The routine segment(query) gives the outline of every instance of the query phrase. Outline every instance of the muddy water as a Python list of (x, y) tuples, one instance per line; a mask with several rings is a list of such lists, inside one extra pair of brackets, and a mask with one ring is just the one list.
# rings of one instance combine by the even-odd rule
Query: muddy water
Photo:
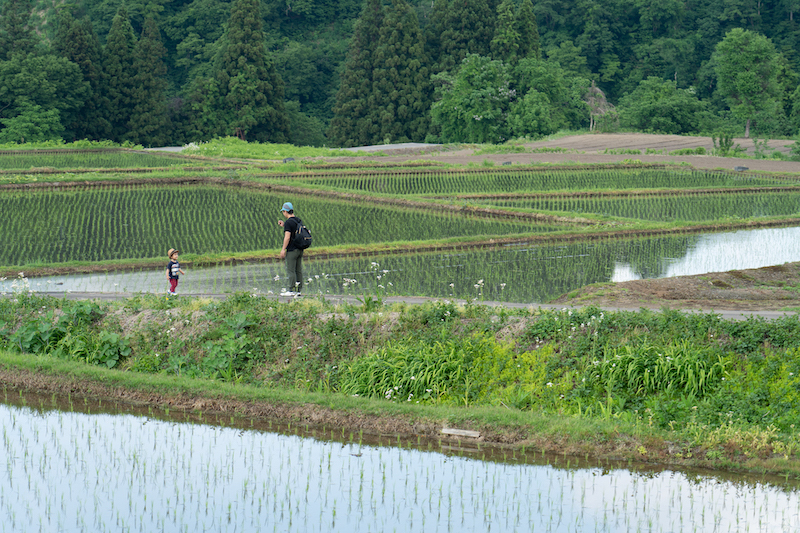
[[(390, 294), (534, 303), (541, 303), (591, 283), (677, 276), (770, 266), (800, 260), (800, 227), (764, 229), (686, 236), (589, 242), (542, 246), (522, 243), (490, 250), (478, 249), (451, 250), (439, 253), (372, 256), (326, 260), (306, 260), (304, 294)], [(177, 290), (183, 294), (214, 294), (244, 291), (259, 294), (277, 294), (287, 287), (283, 264), (273, 263), (188, 269)], [(29, 280), (33, 291), (53, 292), (160, 293), (167, 290), (166, 277), (162, 270), (91, 275), (47, 277)], [(0, 281), (0, 292), (11, 292), (13, 280)]]
[(100, 402), (27, 395), (6, 391), (0, 414), (3, 431), (0, 495), (0, 532), (157, 531), (338, 531), (345, 532), (392, 531), (683, 532), (792, 532), (800, 529), (800, 499), (796, 487), (776, 479), (589, 464), (567, 457), (540, 457), (534, 450), (513, 454), (464, 442), (449, 446), (388, 436), (371, 438), (341, 433), (338, 428), (259, 427), (252, 421), (220, 417), (210, 420), (193, 415), (136, 410)]

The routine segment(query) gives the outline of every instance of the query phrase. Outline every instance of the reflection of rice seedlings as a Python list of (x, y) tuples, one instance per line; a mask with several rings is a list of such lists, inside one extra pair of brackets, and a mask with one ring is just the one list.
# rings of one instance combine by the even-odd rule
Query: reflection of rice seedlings
[[(414, 448), (408, 440), (402, 448), (359, 444), (362, 434), (352, 433), (335, 442), (197, 423), (195, 414), (181, 413), (187, 423), (168, 423), (149, 418), (44, 411), (42, 401), (38, 410), (0, 406), (0, 424), (4, 429), (0, 449), (5, 465), (0, 491), (0, 531), (28, 531), (31, 523), (43, 530), (139, 531), (260, 530), (265, 523), (280, 531), (316, 530), (361, 531), (646, 531), (656, 533), (679, 531), (793, 531), (800, 502), (797, 491), (772, 489), (766, 483), (722, 480), (696, 474), (637, 472), (612, 467), (579, 469), (572, 458), (553, 457), (549, 467), (517, 463), (509, 449), (510, 463), (479, 461), (476, 456), (455, 451), (448, 455)], [(339, 428), (317, 430), (318, 437), (343, 434)], [(95, 410), (105, 404), (79, 401)], [(215, 417), (227, 426), (230, 416)], [(291, 432), (300, 434), (302, 428), (291, 425)]]
[(218, 261), (215, 265), (213, 272), (213, 292), (217, 294), (217, 285), (219, 270), (219, 265)]

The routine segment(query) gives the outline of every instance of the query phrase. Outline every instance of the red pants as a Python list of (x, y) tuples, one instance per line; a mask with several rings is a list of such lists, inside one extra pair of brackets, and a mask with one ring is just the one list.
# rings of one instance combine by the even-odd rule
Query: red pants
[(170, 292), (175, 292), (178, 284), (179, 279), (177, 278), (169, 278), (170, 290)]

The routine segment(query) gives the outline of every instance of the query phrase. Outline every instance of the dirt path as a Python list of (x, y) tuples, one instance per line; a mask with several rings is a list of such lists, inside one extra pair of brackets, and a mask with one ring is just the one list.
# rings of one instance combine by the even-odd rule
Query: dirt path
[(800, 308), (800, 263), (796, 262), (756, 269), (740, 270), (668, 278), (636, 280), (625, 282), (596, 284), (581, 288), (555, 300), (554, 304), (577, 306), (595, 305), (602, 308), (632, 308), (641, 307), (655, 309), (664, 308), (690, 310), (733, 310), (764, 315), (762, 311), (783, 311), (795, 315)]
[[(396, 147), (380, 150), (387, 155), (378, 158), (383, 162), (404, 162), (416, 160), (437, 161), (450, 164), (480, 164), (486, 160), (499, 164), (505, 163), (518, 164), (553, 163), (611, 163), (634, 159), (649, 163), (684, 163), (700, 169), (721, 169), (732, 170), (737, 167), (745, 167), (750, 170), (783, 173), (800, 173), (800, 162), (765, 159), (732, 158), (694, 155), (690, 156), (648, 155), (643, 154), (649, 149), (666, 153), (681, 149), (705, 148), (709, 153), (714, 147), (711, 137), (695, 137), (630, 133), (615, 134), (583, 134), (524, 144), (527, 150), (560, 148), (569, 152), (523, 153), (474, 155), (475, 149), (463, 149), (449, 152), (435, 151), (439, 147), (433, 146)], [(773, 150), (789, 154), (793, 140), (770, 140), (767, 145)], [(756, 153), (753, 139), (734, 139), (734, 147), (737, 143), (750, 154)], [(339, 162), (375, 160), (377, 156), (360, 156), (334, 159)], [(620, 153), (616, 154), (602, 153), (608, 151), (639, 150), (641, 154)], [(367, 147), (373, 150), (379, 147)]]

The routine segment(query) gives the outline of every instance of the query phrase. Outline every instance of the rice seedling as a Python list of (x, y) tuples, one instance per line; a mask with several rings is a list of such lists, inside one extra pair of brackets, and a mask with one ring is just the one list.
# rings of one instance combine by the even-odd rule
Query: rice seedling
[(633, 197), (565, 197), (553, 196), (519, 199), (511, 198), (479, 200), (484, 204), (501, 208), (521, 208), (547, 212), (590, 213), (611, 216), (656, 221), (705, 221), (735, 218), (752, 218), (800, 215), (800, 192), (780, 190), (773, 192), (762, 192), (727, 194), (707, 194), (699, 195), (673, 194)]
[[(304, 266), (306, 275), (313, 280), (306, 287), (309, 294), (352, 294), (375, 299), (396, 295), (419, 295), (470, 300), (482, 297), (486, 301), (543, 302), (591, 283), (726, 271), (735, 269), (754, 268), (793, 261), (800, 251), (800, 231), (796, 228), (774, 228), (707, 235), (647, 238), (541, 245), (522, 244), (497, 248), (459, 248), (445, 252), (375, 255), (307, 260)], [(216, 264), (209, 267), (192, 267), (181, 288), (182, 293), (215, 294), (243, 291), (266, 296), (278, 293), (285, 284), (285, 270), (280, 263), (251, 264), (245, 267)], [(123, 292), (162, 292), (165, 288), (162, 269), (112, 272), (100, 276), (90, 275), (52, 276), (30, 280), (30, 290), (53, 292), (80, 291)], [(14, 278), (0, 280), (0, 292), (11, 292)], [(239, 268), (247, 268), (247, 283), (237, 281)], [(474, 286), (481, 278), (484, 282), (480, 292)], [(377, 273), (371, 263), (380, 264)]]
[[(0, 254), (0, 264), (52, 263), (120, 259), (156, 258), (164, 255), (163, 227), (170, 227), (173, 234), (180, 236), (180, 248), (194, 255), (262, 250), (280, 247), (280, 232), (267, 212), (282, 201), (283, 196), (257, 191), (233, 190), (217, 187), (122, 187), (68, 192), (49, 191), (0, 193), (0, 232), (9, 237)], [(325, 246), (382, 242), (442, 239), (458, 236), (507, 235), (547, 232), (562, 229), (557, 226), (519, 220), (482, 218), (455, 213), (384, 207), (310, 198), (303, 200), (301, 216), (313, 227), (315, 242)], [(354, 224), (351, 217), (354, 208), (366, 223)]]
[(132, 168), (146, 168), (180, 166), (206, 166), (212, 164), (208, 161), (196, 160), (172, 154), (164, 154), (115, 148), (99, 148), (86, 150), (72, 149), (28, 150), (0, 151), (0, 169), (23, 171), (33, 169), (88, 169), (111, 168), (119, 169)]
[(506, 169), (495, 168), (463, 169), (444, 169), (376, 171), (362, 171), (358, 173), (321, 175), (317, 174), (299, 174), (291, 176), (298, 182), (335, 189), (369, 192), (373, 194), (412, 195), (445, 195), (594, 190), (619, 190), (673, 188), (677, 189), (747, 187), (755, 186), (782, 185), (787, 182), (776, 178), (747, 176), (734, 173), (686, 170), (666, 168), (650, 168), (632, 169), (610, 168), (584, 169), (522, 168), (511, 167)]

